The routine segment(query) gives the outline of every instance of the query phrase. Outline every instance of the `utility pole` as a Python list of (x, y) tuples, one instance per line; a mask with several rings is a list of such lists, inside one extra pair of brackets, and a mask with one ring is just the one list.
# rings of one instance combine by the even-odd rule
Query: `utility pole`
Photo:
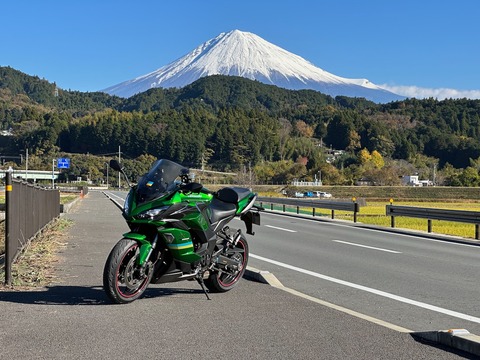
[(28, 178), (28, 147), (26, 150), (26, 160), (25, 175), (25, 179), (27, 182)]
[(109, 187), (109, 164), (107, 163), (105, 163), (106, 167), (107, 178), (106, 179), (107, 191)]
[[(118, 162), (121, 163), (121, 146), (119, 146), (118, 157)], [(120, 180), (121, 179), (120, 174), (120, 172), (118, 172), (118, 187), (120, 191), (121, 187)]]
[(249, 162), (249, 186), (251, 189), (252, 185), (252, 175), (251, 162)]
[(14, 256), (14, 250), (11, 243), (10, 232), (11, 234), (11, 226), (13, 219), (12, 211), (10, 210), (12, 201), (11, 198), (11, 194), (13, 189), (12, 180), (13, 169), (10, 166), (5, 175), (5, 198), (6, 206), (5, 229), (5, 285), (11, 285), (12, 281), (12, 265), (11, 263)]
[(55, 187), (54, 177), (54, 173), (55, 159), (52, 159), (52, 189), (56, 188)]

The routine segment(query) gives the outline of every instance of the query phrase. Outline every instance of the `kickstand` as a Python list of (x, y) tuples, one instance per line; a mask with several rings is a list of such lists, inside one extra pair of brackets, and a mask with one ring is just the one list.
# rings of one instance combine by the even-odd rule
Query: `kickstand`
[(197, 281), (200, 285), (206, 296), (208, 300), (212, 300), (209, 297), (207, 290), (205, 287), (203, 279), (203, 277), (199, 277), (198, 279), (197, 277)]

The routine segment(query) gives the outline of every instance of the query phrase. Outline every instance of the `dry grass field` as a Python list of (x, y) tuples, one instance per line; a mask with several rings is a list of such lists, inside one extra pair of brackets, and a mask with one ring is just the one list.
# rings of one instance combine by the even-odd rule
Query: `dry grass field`
[[(373, 202), (367, 201), (367, 206), (361, 208), (356, 220), (362, 223), (381, 226), (390, 227), (390, 217), (386, 216), (386, 206), (389, 202)], [(475, 225), (469, 224), (436, 220), (432, 220), (432, 232), (448, 235), (458, 236), (468, 238), (475, 238)], [(480, 202), (467, 202), (463, 201), (455, 202), (450, 201), (446, 202), (431, 202), (399, 201), (393, 205), (446, 209), (457, 210), (480, 211)], [(414, 230), (427, 231), (427, 219), (421, 219), (402, 217), (396, 217), (395, 222), (395, 227)], [(338, 212), (338, 219), (354, 219), (352, 214)]]

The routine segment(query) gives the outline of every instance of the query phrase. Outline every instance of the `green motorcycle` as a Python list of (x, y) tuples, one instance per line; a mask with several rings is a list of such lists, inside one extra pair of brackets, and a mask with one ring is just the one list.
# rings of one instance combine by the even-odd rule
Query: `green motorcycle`
[[(207, 287), (211, 292), (224, 292), (233, 288), (243, 276), (248, 262), (249, 252), (247, 240), (240, 229), (234, 230), (228, 226), (229, 222), (237, 216), (245, 222), (247, 234), (254, 235), (252, 230), (253, 224), (260, 224), (260, 208), (254, 205), (256, 194), (245, 188), (233, 187), (226, 187), (216, 192), (212, 192), (195, 182), (188, 169), (172, 161), (163, 159), (155, 162), (149, 172), (140, 179), (137, 185), (131, 187), (124, 204), (123, 215), (130, 229), (110, 252), (104, 268), (103, 279), (104, 288), (109, 298), (115, 303), (129, 303), (139, 298), (150, 283), (156, 284), (186, 280), (195, 280), (200, 284), (208, 299)], [(122, 172), (127, 179), (122, 167), (116, 160), (111, 160), (110, 165), (113, 169)]]

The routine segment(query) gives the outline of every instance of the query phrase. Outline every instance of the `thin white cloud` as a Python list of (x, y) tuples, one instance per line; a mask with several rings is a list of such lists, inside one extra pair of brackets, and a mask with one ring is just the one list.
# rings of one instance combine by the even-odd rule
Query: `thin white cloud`
[(461, 90), (445, 88), (424, 88), (416, 86), (397, 86), (385, 84), (383, 85), (378, 85), (383, 88), (394, 93), (411, 98), (423, 99), (424, 98), (435, 98), (439, 100), (450, 99), (448, 98), (458, 99), (462, 98), (475, 99), (480, 99), (480, 90)]

